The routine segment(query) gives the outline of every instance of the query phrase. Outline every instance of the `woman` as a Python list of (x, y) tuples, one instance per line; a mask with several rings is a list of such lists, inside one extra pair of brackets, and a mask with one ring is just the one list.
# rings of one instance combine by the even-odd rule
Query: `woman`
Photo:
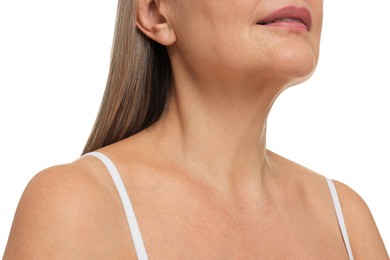
[(323, 0), (293, 1), (233, 1), (120, 0), (111, 68), (106, 91), (98, 117), (82, 158), (71, 164), (53, 167), (38, 174), (28, 185), (19, 204), (4, 257), (8, 259), (147, 259), (300, 259), (389, 259), (369, 209), (358, 195), (342, 183), (333, 182), (266, 149), (266, 121), (274, 100), (286, 88), (304, 81), (313, 73), (318, 60)]

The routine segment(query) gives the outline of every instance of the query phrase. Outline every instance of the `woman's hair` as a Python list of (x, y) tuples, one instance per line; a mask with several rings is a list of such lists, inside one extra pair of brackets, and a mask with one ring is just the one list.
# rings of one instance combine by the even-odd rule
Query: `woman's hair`
[(166, 105), (171, 78), (171, 70), (169, 58), (165, 47), (148, 38), (136, 28), (137, 6), (137, 0), (119, 0), (118, 5), (114, 37), (111, 56), (110, 68), (105, 91), (97, 117), (91, 133), (84, 149), (83, 154), (90, 152), (128, 137), (144, 129), (154, 123), (161, 115)]

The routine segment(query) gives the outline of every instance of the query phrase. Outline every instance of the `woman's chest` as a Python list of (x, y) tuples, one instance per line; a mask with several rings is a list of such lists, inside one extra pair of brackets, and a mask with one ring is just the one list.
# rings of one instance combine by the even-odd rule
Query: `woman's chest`
[(148, 255), (152, 259), (348, 259), (345, 248), (337, 227), (330, 228), (325, 217), (322, 223), (318, 220), (307, 217), (298, 218), (293, 216), (270, 216), (253, 220), (254, 217), (239, 219), (227, 216), (215, 215), (209, 212), (205, 212), (201, 215), (196, 212), (188, 213), (181, 216), (177, 214), (162, 218), (158, 221), (151, 223), (144, 222), (143, 237)]

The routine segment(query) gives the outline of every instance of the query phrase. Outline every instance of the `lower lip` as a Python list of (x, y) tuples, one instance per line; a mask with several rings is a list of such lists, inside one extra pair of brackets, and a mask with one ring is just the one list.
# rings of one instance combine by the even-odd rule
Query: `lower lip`
[(304, 31), (308, 31), (308, 28), (303, 23), (295, 22), (291, 22), (281, 21), (279, 22), (271, 23), (263, 26), (274, 27), (280, 27), (293, 30)]

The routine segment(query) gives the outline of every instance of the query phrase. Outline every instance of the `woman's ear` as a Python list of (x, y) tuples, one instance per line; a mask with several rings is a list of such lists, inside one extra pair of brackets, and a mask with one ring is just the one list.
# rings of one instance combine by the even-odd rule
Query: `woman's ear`
[(163, 45), (168, 46), (172, 44), (176, 41), (176, 37), (175, 33), (162, 12), (159, 4), (159, 0), (138, 0), (137, 9), (137, 28), (141, 31), (147, 36), (157, 42)]

